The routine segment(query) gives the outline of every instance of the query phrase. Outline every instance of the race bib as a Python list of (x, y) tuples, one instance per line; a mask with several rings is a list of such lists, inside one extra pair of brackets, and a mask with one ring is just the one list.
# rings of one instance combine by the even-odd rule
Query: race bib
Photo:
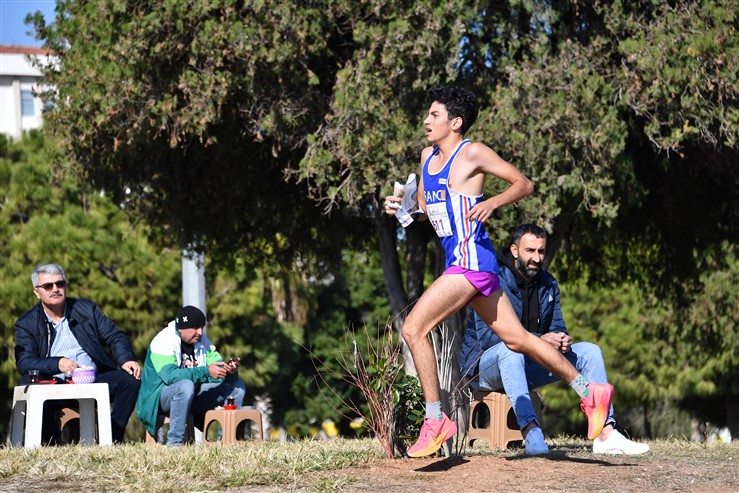
[(452, 236), (451, 224), (446, 209), (446, 203), (440, 202), (441, 203), (427, 204), (427, 212), (428, 218), (435, 230), (440, 239), (442, 237)]

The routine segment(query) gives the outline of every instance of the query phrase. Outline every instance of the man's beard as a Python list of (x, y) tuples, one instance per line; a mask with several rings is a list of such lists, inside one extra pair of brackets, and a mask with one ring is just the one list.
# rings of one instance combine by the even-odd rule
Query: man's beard
[(541, 264), (532, 267), (524, 263), (522, 259), (519, 257), (515, 259), (515, 264), (517, 269), (519, 273), (529, 281), (533, 279), (538, 273), (541, 267)]

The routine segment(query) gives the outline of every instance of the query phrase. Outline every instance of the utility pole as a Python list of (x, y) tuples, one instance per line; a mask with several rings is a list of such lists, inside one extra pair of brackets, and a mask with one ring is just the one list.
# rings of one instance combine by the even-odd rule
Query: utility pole
[[(193, 249), (188, 250), (183, 250), (182, 257), (182, 292), (183, 306), (191, 305), (200, 309), (206, 316), (207, 321), (204, 266), (204, 253), (198, 253)], [(203, 432), (196, 427), (195, 430), (195, 443), (203, 443)]]
[(197, 307), (207, 316), (206, 305), (206, 297), (204, 267), (204, 253), (198, 253), (192, 250), (183, 250), (182, 257), (182, 292), (183, 306), (190, 305)]

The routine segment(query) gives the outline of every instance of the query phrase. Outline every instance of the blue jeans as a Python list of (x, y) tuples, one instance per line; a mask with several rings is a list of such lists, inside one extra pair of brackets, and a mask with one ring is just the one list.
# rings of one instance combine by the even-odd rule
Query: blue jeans
[[(520, 429), (537, 419), (531, 400), (529, 391), (560, 380), (557, 376), (522, 354), (511, 351), (504, 343), (499, 343), (485, 351), (480, 360), (479, 386), (480, 390), (497, 391), (504, 390), (512, 404)], [(588, 380), (597, 383), (607, 383), (607, 376), (601, 349), (595, 344), (586, 342), (574, 343), (571, 350), (563, 356)], [(606, 423), (615, 425), (613, 406), (611, 405)]]
[(170, 420), (167, 441), (167, 445), (178, 445), (184, 442), (188, 414), (200, 414), (225, 403), (226, 397), (233, 396), (236, 406), (242, 406), (246, 391), (244, 384), (239, 379), (227, 382), (200, 384), (196, 386), (191, 380), (181, 380), (169, 385), (165, 385), (161, 392), (159, 401), (161, 412), (169, 415)]

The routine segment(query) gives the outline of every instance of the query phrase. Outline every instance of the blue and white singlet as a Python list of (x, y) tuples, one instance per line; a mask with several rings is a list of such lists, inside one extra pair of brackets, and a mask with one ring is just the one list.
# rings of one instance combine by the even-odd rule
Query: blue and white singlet
[(428, 171), (431, 160), (440, 152), (437, 146), (424, 163), (422, 173), (427, 215), (438, 236), (445, 251), (447, 269), (452, 266), (456, 266), (476, 271), (499, 273), (499, 268), (492, 243), (482, 223), (478, 221), (471, 221), (465, 218), (472, 207), (482, 200), (483, 195), (475, 196), (463, 195), (449, 188), (447, 183), (455, 159), (465, 145), (470, 143), (469, 139), (462, 141), (440, 171), (432, 174)]

